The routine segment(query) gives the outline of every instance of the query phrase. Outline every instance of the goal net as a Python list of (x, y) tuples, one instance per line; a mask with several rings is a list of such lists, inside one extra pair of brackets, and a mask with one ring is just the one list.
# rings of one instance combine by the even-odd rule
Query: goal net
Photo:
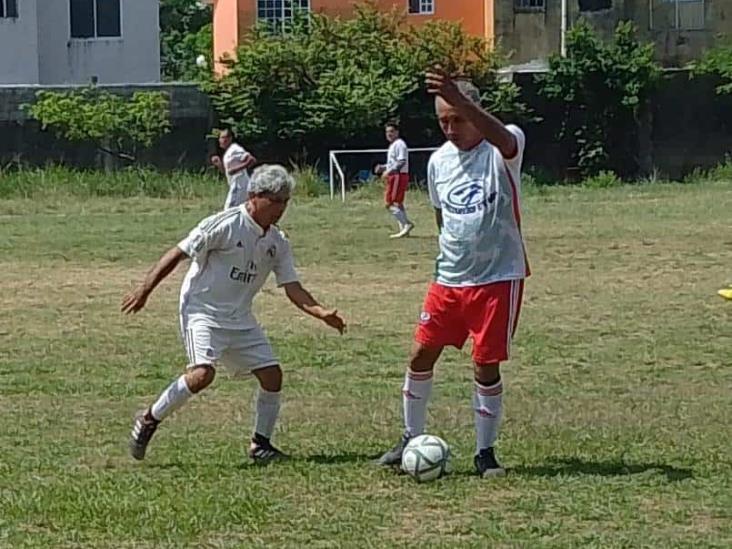
[[(387, 149), (350, 149), (346, 150), (329, 150), (329, 176), (330, 196), (333, 200), (338, 192), (345, 203), (347, 190), (368, 182), (374, 177), (372, 171), (375, 164), (386, 164)], [(426, 186), (427, 163), (431, 154), (437, 147), (409, 148), (410, 184), (422, 187)]]

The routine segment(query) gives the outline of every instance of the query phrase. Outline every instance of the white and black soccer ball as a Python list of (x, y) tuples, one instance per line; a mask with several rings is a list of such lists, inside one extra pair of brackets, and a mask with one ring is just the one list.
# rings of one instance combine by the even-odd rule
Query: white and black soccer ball
[(421, 435), (411, 439), (406, 446), (402, 454), (401, 469), (419, 482), (426, 482), (434, 480), (452, 471), (450, 446), (442, 439), (433, 435)]

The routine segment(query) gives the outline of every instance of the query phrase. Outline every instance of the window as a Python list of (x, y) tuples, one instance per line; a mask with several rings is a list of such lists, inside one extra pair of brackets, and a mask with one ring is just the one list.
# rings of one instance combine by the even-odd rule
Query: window
[(71, 38), (96, 38), (121, 37), (121, 25), (120, 0), (70, 0)]
[(297, 12), (308, 13), (310, 9), (310, 0), (257, 0), (257, 20), (269, 25), (275, 31), (282, 31), (286, 29), (287, 25), (292, 23)]
[(515, 0), (514, 7), (515, 11), (541, 11), (545, 10), (545, 0)]
[(589, 12), (605, 10), (612, 8), (612, 0), (579, 0), (579, 10), (582, 12)]
[(0, 18), (17, 18), (18, 16), (17, 0), (0, 0)]
[(650, 27), (654, 30), (665, 30), (669, 29), (680, 30), (700, 30), (705, 28), (705, 0), (652, 0), (651, 7), (651, 22)]
[(409, 0), (409, 10), (408, 10), (410, 14), (434, 14), (434, 0)]

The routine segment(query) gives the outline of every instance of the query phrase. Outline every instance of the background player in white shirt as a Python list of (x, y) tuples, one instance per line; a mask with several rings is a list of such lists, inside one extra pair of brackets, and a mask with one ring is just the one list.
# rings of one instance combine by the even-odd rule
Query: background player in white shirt
[(484, 477), (505, 474), (495, 457), (494, 448), (502, 415), (502, 386), (499, 364), (508, 359), (511, 342), (518, 320), (524, 281), (529, 272), (520, 226), (519, 181), (525, 140), (523, 132), (516, 126), (507, 126), (481, 108), (479, 90), (466, 81), (456, 82), (438, 67), (427, 73), (428, 92), (436, 95), (435, 106), (440, 126), (448, 140), (430, 159), (428, 167), (428, 185), (440, 232), (435, 281), (429, 287), (415, 335), (415, 342), (403, 385), (404, 435), (395, 447), (380, 458), (382, 465), (399, 464), (404, 446), (409, 439), (424, 432), (427, 404), (432, 388), (433, 368), (445, 346), (462, 347), (468, 338), (472, 338), (475, 385), (473, 403), (477, 443), (474, 464), (478, 474)]
[(249, 453), (253, 460), (263, 462), (284, 455), (270, 443), (279, 411), (282, 372), (268, 340), (251, 312), (252, 300), (272, 272), (292, 303), (305, 312), (343, 333), (346, 324), (336, 311), (323, 308), (299, 283), (288, 241), (275, 225), (285, 211), (295, 183), (282, 166), (263, 166), (254, 171), (247, 202), (239, 207), (226, 210), (205, 219), (182, 241), (163, 255), (139, 286), (124, 297), (121, 311), (134, 314), (142, 309), (152, 291), (185, 258), (193, 260), (181, 288), (180, 301), (180, 327), (188, 359), (187, 372), (167, 387), (155, 402), (136, 416), (129, 444), (134, 459), (143, 460), (147, 446), (159, 423), (213, 381), (218, 365), (225, 366), (235, 374), (251, 372), (259, 381), (255, 425)]
[(224, 205), (224, 209), (235, 207), (244, 203), (248, 197), (249, 175), (247, 170), (257, 162), (255, 157), (235, 141), (235, 136), (232, 130), (224, 129), (219, 133), (218, 144), (224, 153), (222, 157), (215, 155), (211, 157), (211, 163), (226, 176), (229, 190)]
[(383, 165), (377, 165), (374, 170), (377, 175), (381, 175), (386, 178), (385, 205), (398, 222), (399, 229), (397, 233), (390, 235), (391, 238), (400, 238), (409, 235), (414, 226), (407, 216), (404, 202), (409, 183), (409, 154), (407, 145), (400, 137), (399, 126), (395, 123), (388, 123), (385, 127), (385, 136), (390, 145), (387, 152), (387, 163)]

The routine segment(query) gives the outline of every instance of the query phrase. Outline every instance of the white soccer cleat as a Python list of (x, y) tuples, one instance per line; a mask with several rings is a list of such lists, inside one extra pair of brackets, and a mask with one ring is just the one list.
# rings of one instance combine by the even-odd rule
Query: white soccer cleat
[(398, 238), (402, 238), (408, 236), (413, 229), (415, 224), (409, 223), (405, 225), (404, 225), (399, 232), (394, 234), (390, 235), (390, 238), (394, 239)]

